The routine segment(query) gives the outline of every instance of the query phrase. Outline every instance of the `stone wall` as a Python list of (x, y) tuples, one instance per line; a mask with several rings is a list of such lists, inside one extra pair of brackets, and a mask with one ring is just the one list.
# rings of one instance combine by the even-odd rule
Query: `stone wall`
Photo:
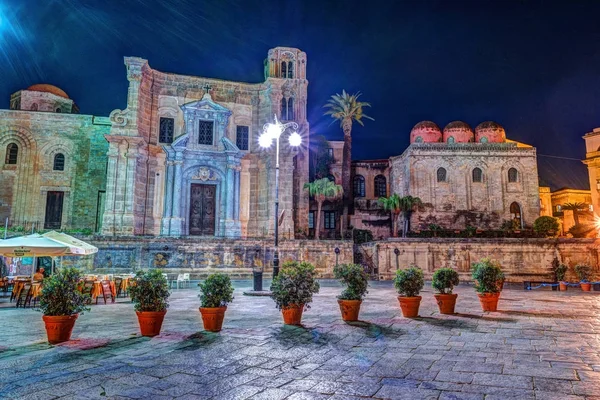
[[(214, 272), (226, 272), (234, 278), (250, 278), (254, 269), (262, 269), (267, 277), (272, 272), (273, 242), (269, 240), (188, 239), (124, 237), (113, 239), (99, 237), (83, 238), (98, 247), (100, 251), (93, 257), (63, 257), (62, 265), (75, 265), (89, 272), (104, 273), (127, 273), (144, 268), (160, 268), (171, 274), (180, 273), (191, 273), (192, 279), (198, 279)], [(316, 266), (320, 277), (331, 278), (336, 261), (335, 248), (340, 248), (338, 263), (350, 263), (353, 259), (353, 244), (348, 241), (308, 241), (295, 240), (280, 242), (280, 263), (294, 259), (311, 262)]]
[[(395, 273), (398, 268), (404, 269), (413, 262), (424, 270), (426, 279), (431, 279), (434, 271), (443, 267), (449, 267), (458, 271), (462, 281), (470, 281), (470, 265), (487, 256), (500, 261), (508, 282), (521, 282), (527, 280), (548, 280), (551, 276), (551, 263), (555, 257), (570, 267), (567, 276), (567, 280), (578, 281), (572, 268), (579, 263), (586, 263), (593, 267), (595, 277), (600, 278), (598, 251), (600, 247), (600, 239), (473, 239), (431, 238), (429, 239), (390, 239), (386, 241), (369, 243), (361, 246), (361, 251), (366, 255), (364, 259), (372, 262), (371, 267), (378, 268), (380, 279), (393, 279)], [(396, 248), (399, 252), (397, 257), (394, 252)]]

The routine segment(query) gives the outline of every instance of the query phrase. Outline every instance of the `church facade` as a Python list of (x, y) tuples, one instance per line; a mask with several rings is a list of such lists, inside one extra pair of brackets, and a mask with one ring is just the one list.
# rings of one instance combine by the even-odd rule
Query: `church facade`
[[(265, 123), (273, 122), (275, 116), (284, 121), (295, 121), (307, 147), (309, 127), (306, 117), (306, 54), (297, 49), (277, 48), (270, 50), (265, 64), (265, 81), (257, 84), (234, 82), (165, 73), (152, 69), (146, 60), (132, 57), (125, 58), (129, 83), (127, 108), (114, 111), (110, 115), (111, 129), (106, 138), (109, 144), (106, 180), (106, 204), (102, 224), (102, 235), (154, 235), (177, 236), (197, 235), (239, 238), (267, 236), (274, 228), (274, 194), (275, 152), (271, 149), (266, 151), (258, 146), (258, 139)], [(303, 151), (290, 148), (282, 141), (280, 164), (280, 209), (284, 211), (279, 229), (292, 232), (307, 222), (308, 199), (300, 188), (308, 180), (308, 156)]]

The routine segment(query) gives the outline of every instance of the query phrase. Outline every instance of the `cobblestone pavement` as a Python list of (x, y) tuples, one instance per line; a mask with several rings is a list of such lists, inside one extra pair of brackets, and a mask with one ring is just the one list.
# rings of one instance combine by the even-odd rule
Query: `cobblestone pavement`
[(137, 322), (131, 303), (121, 299), (117, 304), (95, 306), (77, 321), (72, 341), (58, 346), (47, 345), (40, 313), (6, 306), (7, 299), (0, 299), (0, 397), (26, 399), (76, 398), (195, 399), (347, 399), (370, 398), (397, 399), (486, 399), (600, 399), (600, 296), (596, 293), (583, 293), (576, 289), (567, 292), (504, 290), (497, 313), (482, 313), (474, 290), (467, 286), (460, 286), (456, 316), (439, 315), (430, 287), (425, 288), (419, 319), (405, 319), (401, 315), (391, 282), (374, 282), (362, 307), (361, 322), (349, 325), (341, 321), (336, 296), (340, 289), (332, 282), (325, 282), (311, 309), (305, 313), (302, 327), (285, 326), (271, 299), (244, 297), (241, 290), (250, 286), (250, 282), (238, 282), (234, 302), (228, 307), (224, 329), (219, 335), (203, 332), (195, 289), (174, 290), (161, 335), (152, 339), (139, 337)]

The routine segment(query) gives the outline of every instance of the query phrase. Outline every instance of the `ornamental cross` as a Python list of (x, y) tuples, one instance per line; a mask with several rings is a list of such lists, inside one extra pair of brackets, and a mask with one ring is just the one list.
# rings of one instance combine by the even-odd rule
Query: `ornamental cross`
[(207, 83), (202, 87), (205, 91), (205, 93), (209, 93), (209, 92), (212, 88), (212, 86), (208, 83)]

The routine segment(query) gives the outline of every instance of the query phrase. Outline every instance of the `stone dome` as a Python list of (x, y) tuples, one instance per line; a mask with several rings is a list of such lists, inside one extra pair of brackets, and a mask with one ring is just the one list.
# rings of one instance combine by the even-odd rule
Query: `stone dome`
[(461, 121), (455, 121), (450, 123), (444, 128), (443, 133), (443, 141), (447, 143), (465, 143), (474, 141), (474, 135), (473, 131), (470, 126), (466, 123)]
[(69, 99), (69, 96), (61, 89), (53, 85), (47, 84), (36, 84), (27, 88), (26, 90), (30, 91), (43, 92), (50, 93), (63, 98)]
[(438, 125), (431, 121), (421, 121), (414, 126), (411, 131), (410, 138), (410, 143), (420, 142), (425, 143), (436, 143), (442, 141), (442, 134), (441, 130)]
[(477, 142), (502, 143), (506, 141), (506, 136), (504, 128), (499, 124), (493, 121), (486, 121), (478, 125), (475, 129), (475, 141)]

